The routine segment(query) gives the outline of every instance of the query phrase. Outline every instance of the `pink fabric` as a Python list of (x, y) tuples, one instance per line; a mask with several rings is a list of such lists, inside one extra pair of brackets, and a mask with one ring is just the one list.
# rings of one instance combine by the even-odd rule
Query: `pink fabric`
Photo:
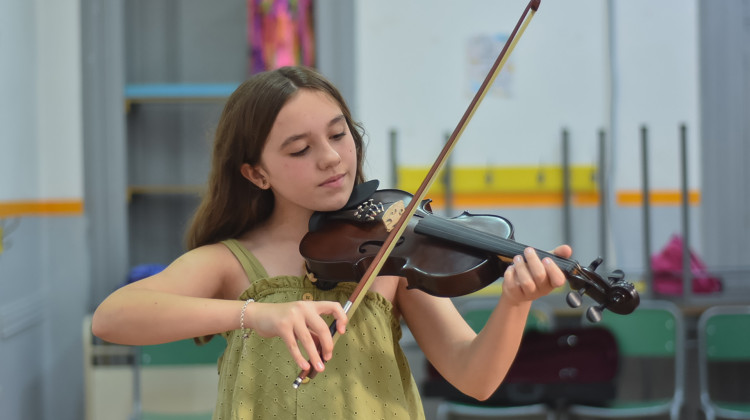
[(312, 12), (313, 8), (312, 0), (247, 0), (247, 8), (248, 28), (247, 37), (250, 53), (250, 69), (252, 74), (285, 66), (296, 65), (314, 66), (315, 60), (313, 19)]
[[(651, 260), (653, 275), (653, 289), (655, 293), (669, 295), (681, 295), (683, 291), (682, 266), (683, 238), (679, 235), (673, 235), (670, 240), (660, 252), (652, 256)], [(693, 276), (692, 287), (692, 292), (701, 294), (718, 292), (722, 290), (721, 280), (709, 274), (703, 261), (690, 250), (690, 268)]]

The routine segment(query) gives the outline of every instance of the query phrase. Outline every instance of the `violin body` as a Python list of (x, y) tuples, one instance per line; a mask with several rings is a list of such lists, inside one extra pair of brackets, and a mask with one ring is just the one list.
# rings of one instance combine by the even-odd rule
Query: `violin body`
[[(429, 200), (422, 200), (409, 224), (381, 269), (379, 274), (406, 277), (409, 288), (417, 288), (435, 296), (448, 297), (462, 296), (484, 288), (502, 276), (508, 264), (492, 253), (427, 235), (416, 233), (415, 229), (422, 220), (433, 216)], [(368, 268), (389, 233), (388, 226), (378, 214), (383, 214), (392, 204), (408, 205), (413, 196), (406, 192), (394, 189), (378, 190), (362, 205), (356, 208), (327, 213), (314, 224), (301, 242), (300, 251), (306, 262), (308, 270), (315, 274), (317, 286), (324, 289), (333, 287), (337, 282), (358, 281)], [(513, 228), (509, 221), (498, 215), (473, 215), (465, 212), (459, 216), (446, 220), (459, 225), (491, 233), (496, 236), (509, 239), (513, 239)]]

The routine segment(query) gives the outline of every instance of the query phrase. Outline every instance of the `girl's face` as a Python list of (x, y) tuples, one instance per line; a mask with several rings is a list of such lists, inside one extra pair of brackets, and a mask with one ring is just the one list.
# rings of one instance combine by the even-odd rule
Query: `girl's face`
[(314, 211), (327, 211), (338, 210), (346, 204), (352, 191), (355, 180), (357, 163), (355, 143), (344, 116), (335, 100), (323, 92), (301, 88), (281, 109), (272, 127), (262, 153), (260, 163), (253, 167), (243, 167), (243, 174), (262, 189), (271, 188), (275, 197), (275, 211), (284, 211), (296, 207)]

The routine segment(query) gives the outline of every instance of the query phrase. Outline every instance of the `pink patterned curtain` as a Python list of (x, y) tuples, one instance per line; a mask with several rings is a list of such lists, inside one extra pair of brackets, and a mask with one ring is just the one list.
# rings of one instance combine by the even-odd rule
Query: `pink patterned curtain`
[(314, 66), (314, 35), (312, 9), (312, 0), (248, 0), (248, 44), (250, 48), (250, 73), (255, 73), (289, 65), (299, 65)]

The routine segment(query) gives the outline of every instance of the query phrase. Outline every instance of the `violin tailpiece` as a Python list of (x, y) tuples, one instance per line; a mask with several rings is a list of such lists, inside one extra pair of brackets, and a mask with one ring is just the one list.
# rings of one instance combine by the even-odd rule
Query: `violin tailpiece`
[(371, 198), (357, 207), (353, 214), (356, 219), (360, 221), (373, 221), (378, 220), (382, 222), (387, 232), (390, 232), (396, 225), (400, 218), (405, 213), (405, 205), (402, 199), (390, 204), (387, 210), (382, 202), (376, 202)]

